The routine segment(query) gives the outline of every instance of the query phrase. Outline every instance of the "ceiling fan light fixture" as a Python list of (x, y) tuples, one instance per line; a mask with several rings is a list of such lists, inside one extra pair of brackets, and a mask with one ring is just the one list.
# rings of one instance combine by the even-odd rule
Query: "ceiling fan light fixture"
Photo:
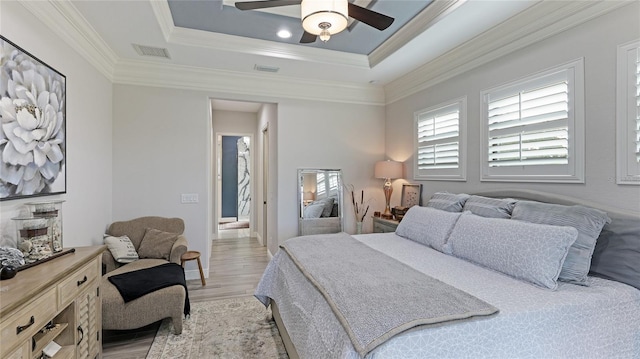
[[(302, 0), (301, 5), (301, 17), (304, 30), (309, 33), (315, 35), (320, 35), (322, 41), (327, 41), (330, 36), (338, 33), (346, 29), (348, 22), (348, 0)], [(327, 40), (323, 39), (324, 36)]]
[(320, 32), (319, 37), (321, 41), (326, 42), (330, 39), (331, 34), (330, 33), (327, 29), (325, 29)]

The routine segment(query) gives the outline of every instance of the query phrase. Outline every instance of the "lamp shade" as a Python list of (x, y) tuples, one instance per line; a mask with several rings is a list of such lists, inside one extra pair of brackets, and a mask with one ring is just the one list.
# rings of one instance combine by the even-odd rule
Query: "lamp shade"
[(393, 179), (402, 177), (403, 167), (403, 163), (399, 162), (387, 160), (385, 161), (379, 161), (375, 164), (374, 175), (375, 178), (388, 179)]
[(342, 31), (347, 27), (348, 21), (348, 0), (305, 0), (301, 2), (301, 17), (304, 30), (310, 34), (319, 35), (325, 30), (329, 35), (333, 35)]
[(303, 200), (308, 201), (314, 200), (314, 193), (310, 191), (307, 191), (303, 193)]

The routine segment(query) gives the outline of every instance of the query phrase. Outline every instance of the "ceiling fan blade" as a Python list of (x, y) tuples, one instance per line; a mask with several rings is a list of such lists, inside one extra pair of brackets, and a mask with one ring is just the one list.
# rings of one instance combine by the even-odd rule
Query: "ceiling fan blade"
[(300, 43), (312, 43), (316, 41), (317, 37), (317, 35), (312, 34), (305, 31), (304, 32), (300, 40)]
[(382, 31), (389, 27), (394, 21), (394, 18), (388, 16), (368, 9), (351, 3), (348, 3), (348, 10), (349, 16), (353, 18), (377, 29)]
[(235, 7), (240, 10), (250, 10), (268, 8), (284, 6), (293, 5), (299, 5), (301, 2), (301, 0), (262, 0), (264, 1), (259, 1), (235, 2)]

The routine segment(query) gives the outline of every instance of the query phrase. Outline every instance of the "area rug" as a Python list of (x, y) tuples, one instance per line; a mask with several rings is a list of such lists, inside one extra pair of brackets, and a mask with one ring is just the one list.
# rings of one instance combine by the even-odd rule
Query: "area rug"
[(219, 229), (223, 230), (226, 229), (241, 229), (250, 228), (250, 226), (249, 221), (238, 221), (234, 222), (224, 222), (219, 223)]
[(270, 309), (266, 309), (255, 297), (240, 297), (242, 298), (225, 299), (202, 302), (195, 302), (191, 304), (191, 315), (183, 321), (183, 331), (181, 335), (174, 335), (170, 319), (165, 319), (158, 330), (152, 345), (147, 355), (147, 359), (165, 359), (236, 358), (240, 359), (251, 358), (270, 358), (287, 359), (288, 357), (278, 330), (272, 317)]

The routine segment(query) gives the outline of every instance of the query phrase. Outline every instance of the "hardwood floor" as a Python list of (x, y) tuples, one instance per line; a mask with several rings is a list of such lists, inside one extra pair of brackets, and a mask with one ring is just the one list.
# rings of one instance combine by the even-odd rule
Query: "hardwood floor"
[[(252, 295), (257, 284), (269, 260), (266, 247), (261, 246), (256, 239), (244, 236), (248, 231), (236, 230), (221, 231), (219, 238), (212, 241), (212, 250), (207, 285), (203, 287), (199, 279), (186, 281), (191, 303), (210, 300)], [(123, 331), (117, 331), (107, 330), (103, 331), (103, 359), (144, 359), (150, 348), (160, 322), (139, 329)]]

